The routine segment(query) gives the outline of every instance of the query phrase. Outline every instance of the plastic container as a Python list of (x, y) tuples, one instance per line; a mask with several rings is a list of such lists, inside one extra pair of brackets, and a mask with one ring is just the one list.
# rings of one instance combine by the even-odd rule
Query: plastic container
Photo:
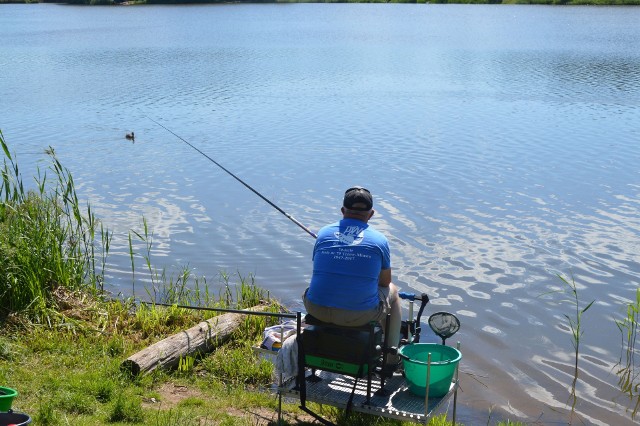
[(409, 389), (413, 394), (424, 397), (426, 393), (427, 367), (428, 354), (431, 353), (431, 360), (429, 390), (429, 398), (441, 397), (447, 394), (450, 388), (453, 377), (459, 362), (462, 357), (460, 351), (453, 347), (431, 343), (418, 343), (406, 345), (400, 348), (399, 353), (410, 359), (403, 358), (403, 365), (406, 379), (409, 385)]
[(0, 426), (23, 426), (27, 425), (31, 423), (31, 417), (23, 413), (19, 413), (10, 411), (5, 413), (0, 413)]
[(6, 412), (10, 410), (12, 406), (13, 399), (19, 394), (16, 390), (6, 387), (0, 386), (0, 412)]

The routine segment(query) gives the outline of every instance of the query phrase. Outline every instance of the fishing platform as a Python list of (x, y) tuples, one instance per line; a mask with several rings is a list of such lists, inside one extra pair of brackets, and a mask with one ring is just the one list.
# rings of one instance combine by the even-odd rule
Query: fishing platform
[[(347, 416), (351, 411), (382, 417), (423, 424), (427, 424), (432, 416), (441, 413), (444, 407), (448, 408), (452, 399), (454, 424), (456, 417), (457, 393), (459, 386), (458, 365), (462, 356), (458, 348), (446, 346), (445, 341), (459, 330), (460, 323), (456, 316), (447, 312), (436, 312), (429, 317), (429, 326), (434, 333), (442, 339), (442, 343), (420, 343), (420, 317), (429, 300), (426, 294), (419, 295), (400, 293), (400, 298), (410, 301), (410, 319), (403, 322), (401, 341), (399, 347), (391, 347), (381, 325), (375, 322), (359, 327), (344, 327), (322, 322), (309, 315), (305, 315), (304, 324), (299, 312), (296, 317), (294, 338), (283, 337), (278, 345), (278, 352), (272, 359), (275, 363), (278, 380), (276, 386), (279, 400), (278, 409), (278, 425), (282, 420), (282, 397), (297, 398), (300, 402), (300, 408), (325, 425), (334, 425), (308, 406), (309, 402), (345, 409)], [(421, 304), (417, 317), (413, 319), (413, 300), (420, 300)], [(386, 363), (391, 355), (399, 356), (401, 362), (397, 365)], [(284, 329), (280, 327), (280, 336), (286, 336)], [(385, 329), (389, 327), (390, 316), (388, 315)], [(392, 365), (392, 369), (385, 368)]]
[[(372, 381), (372, 388), (373, 393), (367, 403), (367, 383), (360, 381), (356, 384), (356, 378), (336, 373), (319, 370), (315, 374), (323, 380), (307, 382), (306, 401), (332, 406), (346, 410), (355, 385), (351, 410), (355, 412), (416, 423), (427, 424), (431, 417), (447, 411), (449, 406), (453, 405), (453, 419), (456, 415), (457, 392), (459, 385), (458, 378), (451, 382), (450, 390), (443, 397), (429, 398), (425, 405), (425, 399), (415, 395), (410, 391), (405, 379), (402, 375), (395, 375), (387, 380), (385, 384), (386, 392), (381, 396), (377, 392), (380, 388), (380, 381)], [(301, 393), (294, 381), (282, 385), (277, 389), (282, 396), (300, 399)]]

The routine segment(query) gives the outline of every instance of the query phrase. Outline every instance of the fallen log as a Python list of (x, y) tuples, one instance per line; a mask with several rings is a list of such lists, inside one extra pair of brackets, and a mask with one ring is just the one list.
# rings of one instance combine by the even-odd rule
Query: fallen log
[[(123, 361), (120, 369), (135, 376), (148, 373), (158, 368), (167, 369), (175, 368), (181, 360), (187, 357), (209, 352), (227, 341), (231, 335), (242, 323), (247, 315), (238, 313), (226, 313), (202, 322), (191, 328), (178, 333), (162, 340), (140, 351)], [(264, 311), (266, 306), (257, 306), (247, 310), (252, 311)]]

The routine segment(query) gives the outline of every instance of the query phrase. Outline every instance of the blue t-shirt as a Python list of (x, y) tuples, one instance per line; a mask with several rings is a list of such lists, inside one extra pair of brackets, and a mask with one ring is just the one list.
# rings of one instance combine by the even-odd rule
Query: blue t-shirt
[(313, 253), (313, 273), (307, 296), (308, 300), (317, 305), (353, 310), (367, 310), (375, 308), (379, 304), (378, 287), (380, 271), (391, 267), (388, 242), (385, 236), (362, 221), (349, 218), (322, 228), (318, 234)]

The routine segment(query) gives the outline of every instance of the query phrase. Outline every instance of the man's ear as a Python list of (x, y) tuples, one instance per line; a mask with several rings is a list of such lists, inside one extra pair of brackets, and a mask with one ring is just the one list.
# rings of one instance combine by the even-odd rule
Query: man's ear
[(375, 212), (376, 211), (372, 209), (370, 212), (369, 217), (370, 220), (372, 216), (373, 216)]
[(345, 211), (345, 207), (341, 207), (341, 212), (344, 216)]

